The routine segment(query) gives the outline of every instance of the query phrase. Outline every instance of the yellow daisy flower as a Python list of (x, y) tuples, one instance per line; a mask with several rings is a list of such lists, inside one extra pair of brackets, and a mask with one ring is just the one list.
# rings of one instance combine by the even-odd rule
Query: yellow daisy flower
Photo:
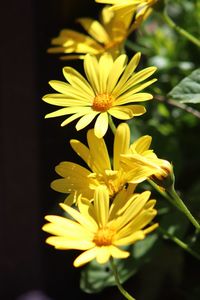
[(52, 39), (51, 43), (53, 46), (48, 49), (48, 53), (62, 53), (67, 55), (61, 56), (61, 59), (69, 60), (70, 59), (80, 59), (84, 58), (84, 55), (88, 53), (94, 55), (100, 55), (105, 52), (109, 52), (115, 58), (123, 52), (124, 43), (129, 34), (138, 28), (148, 15), (147, 10), (141, 11), (135, 14), (134, 11), (126, 15), (126, 19), (121, 17), (121, 13), (110, 10), (108, 6), (105, 6), (101, 12), (99, 21), (94, 19), (88, 18), (79, 18), (77, 21), (84, 29), (88, 34), (84, 34), (73, 30), (68, 29), (64, 29), (60, 31), (58, 37)]
[(94, 0), (98, 3), (100, 3), (112, 5), (109, 9), (115, 12), (120, 12), (121, 16), (124, 17), (134, 11), (146, 10), (148, 9), (155, 4), (158, 0)]
[(56, 171), (62, 178), (54, 180), (51, 184), (52, 189), (62, 193), (70, 194), (65, 201), (69, 206), (76, 201), (77, 197), (81, 194), (88, 199), (92, 199), (95, 190), (98, 186), (103, 185), (108, 189), (109, 196), (113, 198), (127, 183), (131, 184), (129, 189), (133, 192), (137, 183), (141, 182), (152, 174), (152, 170), (143, 168), (139, 165), (132, 168), (128, 171), (124, 171), (120, 165), (120, 155), (128, 152), (130, 144), (130, 129), (126, 123), (121, 123), (117, 128), (114, 139), (113, 156), (112, 165), (111, 163), (108, 151), (105, 142), (103, 138), (100, 139), (95, 136), (93, 128), (87, 132), (88, 147), (79, 141), (74, 139), (70, 141), (70, 143), (73, 149), (85, 162), (88, 166), (90, 170), (71, 162), (61, 162), (55, 169)]
[(147, 170), (152, 170), (152, 174), (149, 176), (155, 178), (161, 181), (166, 178), (170, 174), (174, 171), (172, 171), (172, 166), (169, 161), (163, 159), (159, 159), (155, 153), (151, 150), (149, 148), (151, 144), (152, 138), (152, 137), (147, 135), (142, 137), (137, 140), (131, 145), (129, 149), (129, 153), (128, 153), (121, 155), (120, 162), (124, 170), (128, 172), (130, 170), (136, 166), (140, 165), (143, 168)]
[(65, 212), (69, 215), (69, 218), (59, 216), (49, 215), (44, 218), (50, 223), (45, 224), (42, 229), (47, 232), (53, 235), (47, 238), (46, 243), (52, 245), (57, 249), (64, 250), (74, 249), (84, 251), (74, 260), (73, 265), (79, 267), (95, 259), (101, 264), (107, 263), (110, 257), (121, 259), (126, 258), (131, 254), (127, 251), (120, 248), (133, 244), (139, 240), (144, 239), (147, 234), (157, 228), (158, 224), (148, 226), (155, 216), (157, 212), (154, 207), (157, 201), (153, 200), (149, 200), (150, 192), (146, 191), (141, 194), (135, 194), (130, 196), (125, 190), (121, 191), (115, 198), (110, 206), (108, 190), (104, 187), (100, 187), (95, 190), (93, 203), (86, 199), (80, 198), (78, 202), (78, 210), (66, 205), (62, 203), (60, 205)]
[(105, 52), (110, 52), (116, 58), (123, 50), (123, 43), (127, 36), (129, 26), (132, 20), (133, 14), (131, 14), (125, 19), (121, 19), (119, 14), (111, 11), (107, 6), (101, 10), (100, 19), (99, 21), (91, 18), (80, 18), (76, 20), (84, 29), (88, 34), (88, 35), (69, 29), (65, 29), (60, 32), (58, 37), (54, 38), (51, 42), (54, 47), (49, 48), (48, 51), (50, 53), (64, 53), (68, 55), (62, 56), (61, 59), (72, 59), (83, 58), (85, 54), (99, 55)]
[(49, 83), (58, 93), (44, 95), (43, 100), (47, 103), (63, 107), (65, 107), (44, 116), (47, 118), (68, 115), (72, 115), (62, 122), (61, 126), (65, 126), (76, 119), (80, 118), (76, 125), (76, 129), (80, 130), (84, 128), (89, 124), (97, 117), (94, 127), (95, 135), (99, 138), (104, 136), (108, 128), (108, 116), (110, 115), (118, 119), (127, 120), (145, 113), (145, 108), (140, 105), (134, 105), (131, 103), (145, 101), (153, 98), (151, 94), (139, 92), (157, 80), (152, 79), (143, 83), (141, 83), (153, 74), (157, 68), (149, 67), (137, 72), (135, 70), (139, 63), (140, 57), (140, 53), (135, 54), (127, 65), (127, 57), (124, 53), (114, 60), (110, 54), (106, 53), (101, 56), (99, 60), (94, 56), (86, 55), (84, 61), (84, 68), (87, 80), (77, 71), (71, 67), (63, 67), (63, 73), (66, 79), (69, 83), (53, 80)]

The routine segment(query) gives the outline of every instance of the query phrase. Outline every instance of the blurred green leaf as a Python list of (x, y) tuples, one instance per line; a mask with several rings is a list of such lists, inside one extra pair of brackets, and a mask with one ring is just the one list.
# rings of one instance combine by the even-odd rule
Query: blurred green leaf
[(168, 96), (174, 98), (172, 99), (178, 100), (182, 103), (191, 103), (195, 104), (196, 103), (200, 103), (200, 68), (199, 68), (194, 71), (188, 76), (186, 77), (168, 93)]

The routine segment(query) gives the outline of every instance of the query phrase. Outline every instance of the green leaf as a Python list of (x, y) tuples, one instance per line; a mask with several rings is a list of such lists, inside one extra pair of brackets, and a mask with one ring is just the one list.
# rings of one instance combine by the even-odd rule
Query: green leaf
[(168, 96), (174, 98), (172, 99), (178, 100), (182, 103), (194, 103), (192, 104), (200, 103), (200, 68), (198, 68), (189, 75), (179, 82), (179, 84), (174, 87), (168, 94)]
[[(152, 233), (143, 240), (142, 241), (138, 241), (135, 245), (131, 246), (127, 249), (130, 253), (130, 256), (126, 259), (120, 259), (122, 260), (115, 259), (115, 262), (121, 283), (123, 283), (137, 272), (141, 266), (151, 260), (151, 256), (152, 256), (156, 249), (160, 249), (157, 247), (158, 241), (158, 233)], [(96, 260), (94, 260), (86, 266), (81, 272), (80, 287), (84, 292), (91, 293), (98, 293), (107, 287), (115, 285), (115, 280), (109, 263), (101, 265), (96, 262)]]

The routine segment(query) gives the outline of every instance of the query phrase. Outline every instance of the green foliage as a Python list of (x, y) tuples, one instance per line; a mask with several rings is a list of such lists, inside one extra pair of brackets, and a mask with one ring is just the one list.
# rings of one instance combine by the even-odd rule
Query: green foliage
[(168, 96), (173, 98), (174, 99), (178, 100), (182, 103), (191, 103), (195, 104), (196, 103), (200, 103), (200, 68), (196, 69), (198, 70), (193, 71), (190, 75), (186, 77), (168, 93)]

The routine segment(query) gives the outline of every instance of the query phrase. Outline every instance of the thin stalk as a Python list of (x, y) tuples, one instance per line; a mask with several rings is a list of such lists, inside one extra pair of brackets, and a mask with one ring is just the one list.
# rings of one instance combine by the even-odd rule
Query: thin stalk
[(108, 115), (108, 117), (109, 125), (114, 135), (115, 135), (116, 129), (116, 127), (111, 116), (112, 115)]
[(153, 181), (149, 179), (147, 179), (147, 180), (156, 191), (158, 192), (173, 205), (183, 213), (185, 214), (185, 215), (189, 220), (195, 227), (199, 232), (200, 230), (200, 225), (189, 210), (182, 200), (178, 195), (175, 190), (173, 186), (165, 191), (161, 190), (159, 186)]
[(179, 246), (184, 250), (191, 254), (193, 256), (197, 259), (200, 260), (200, 254), (193, 250), (185, 243), (181, 240), (175, 236), (171, 234), (161, 227), (159, 226), (157, 230), (163, 235), (167, 236), (167, 237)]
[(167, 190), (168, 195), (171, 197), (174, 202), (175, 203), (176, 203), (181, 210), (187, 217), (190, 221), (195, 227), (199, 232), (200, 230), (200, 224), (198, 222), (191, 213), (180, 197), (178, 195), (175, 190), (173, 186)]
[(112, 256), (110, 259), (110, 264), (112, 269), (116, 284), (119, 290), (124, 297), (129, 300), (137, 300), (131, 296), (123, 287), (120, 282), (119, 277), (117, 270), (117, 269), (114, 262)]
[(152, 187), (162, 196), (166, 199), (173, 205), (180, 210), (179, 206), (175, 203), (174, 202), (170, 196), (156, 184), (153, 180), (149, 179), (147, 179), (147, 180)]
[(197, 46), (200, 47), (200, 41), (199, 39), (195, 37), (187, 31), (184, 29), (180, 27), (171, 19), (167, 13), (167, 11), (165, 8), (164, 10), (161, 14), (161, 16), (166, 23), (173, 29), (181, 35)]

